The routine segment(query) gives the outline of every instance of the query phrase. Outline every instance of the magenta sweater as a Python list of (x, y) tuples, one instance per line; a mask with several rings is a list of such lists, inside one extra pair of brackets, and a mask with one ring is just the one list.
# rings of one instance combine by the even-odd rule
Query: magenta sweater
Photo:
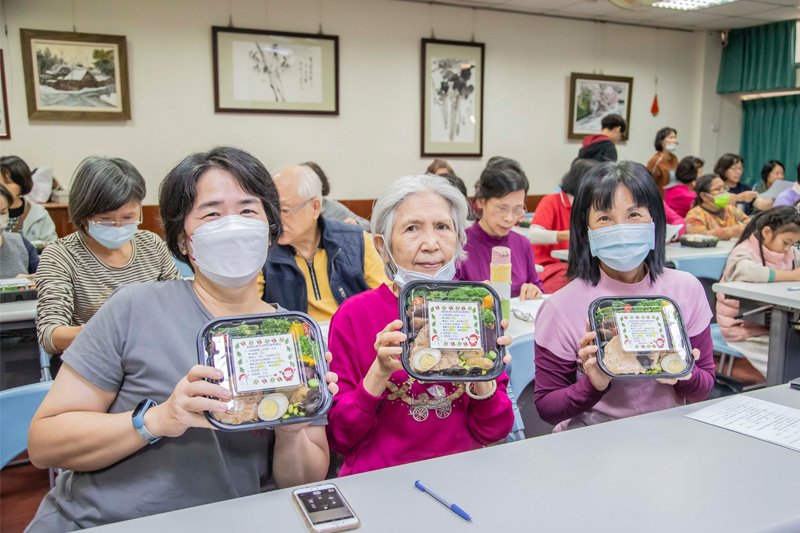
[(504, 237), (499, 238), (491, 236), (480, 227), (479, 223), (475, 222), (472, 226), (466, 229), (467, 243), (464, 248), (468, 255), (468, 259), (457, 266), (456, 280), (479, 281), (490, 280), (490, 268), (492, 247), (503, 246), (511, 249), (512, 276), (511, 297), (519, 297), (520, 289), (523, 284), (528, 283), (536, 284), (544, 293), (542, 282), (535, 268), (535, 260), (531, 244), (527, 238), (513, 231)]
[[(398, 316), (398, 299), (386, 284), (375, 289), (369, 290), (347, 299), (334, 315), (330, 325), (329, 348), (333, 356), (330, 370), (338, 374), (340, 391), (334, 398), (334, 404), (328, 415), (328, 440), (332, 449), (346, 457), (340, 475), (344, 476), (477, 449), (505, 438), (511, 430), (514, 418), (511, 402), (506, 393), (508, 378), (505, 372), (497, 381), (497, 391), (490, 399), (479, 401), (473, 400), (465, 393), (452, 403), (452, 414), (441, 420), (433, 410), (425, 421), (419, 423), (409, 413), (409, 406), (400, 399), (386, 401), (387, 392), (378, 397), (369, 394), (363, 387), (363, 380), (377, 355), (374, 348), (376, 335)], [(429, 389), (435, 383), (414, 383), (409, 395), (415, 398)], [(409, 378), (405, 371), (397, 370), (389, 380), (399, 387)], [(441, 383), (449, 396), (457, 388), (451, 383)]]
[[(535, 404), (542, 419), (556, 426), (555, 431), (607, 421), (660, 410), (706, 399), (714, 384), (713, 344), (710, 334), (711, 309), (701, 283), (691, 274), (667, 268), (654, 284), (648, 277), (636, 284), (627, 284), (613, 280), (601, 271), (601, 279), (596, 287), (581, 280), (574, 280), (543, 303), (536, 318), (535, 343)], [(606, 392), (595, 389), (587, 376), (577, 372), (578, 353), (581, 338), (586, 332), (589, 304), (600, 296), (658, 296), (668, 296), (678, 304), (693, 348), (699, 349), (701, 354), (689, 380), (680, 381), (674, 386), (661, 384), (650, 378), (613, 380)]]

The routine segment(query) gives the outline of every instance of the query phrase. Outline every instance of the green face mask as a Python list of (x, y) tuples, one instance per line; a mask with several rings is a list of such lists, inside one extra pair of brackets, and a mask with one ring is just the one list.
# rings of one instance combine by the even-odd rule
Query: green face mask
[(713, 197), (715, 206), (719, 208), (723, 208), (728, 205), (730, 198), (730, 194), (726, 192)]

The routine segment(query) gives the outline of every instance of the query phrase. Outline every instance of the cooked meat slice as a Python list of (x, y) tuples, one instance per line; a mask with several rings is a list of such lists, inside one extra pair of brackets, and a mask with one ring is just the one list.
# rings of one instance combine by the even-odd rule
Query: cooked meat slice
[(619, 336), (615, 336), (611, 340), (603, 349), (603, 362), (608, 370), (613, 373), (618, 375), (631, 374), (635, 375), (645, 373), (645, 368), (639, 363), (636, 353), (624, 351), (621, 346)]

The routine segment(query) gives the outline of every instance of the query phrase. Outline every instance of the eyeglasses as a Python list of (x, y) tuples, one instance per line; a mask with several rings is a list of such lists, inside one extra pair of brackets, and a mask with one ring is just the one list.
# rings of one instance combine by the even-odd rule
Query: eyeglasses
[(104, 227), (121, 227), (133, 225), (138, 225), (142, 223), (142, 218), (134, 221), (119, 221), (121, 222), (113, 221), (91, 221), (96, 225)]
[(511, 213), (514, 218), (520, 218), (525, 215), (526, 211), (524, 207), (520, 206), (513, 208), (503, 205), (495, 205), (495, 208), (498, 213), (504, 217)]
[(299, 211), (314, 199), (314, 197), (308, 199), (298, 206), (294, 208), (290, 209), (286, 208), (281, 208), (281, 215), (286, 216), (291, 215), (296, 213)]
[(520, 310), (521, 309), (512, 308), (512, 314), (517, 318), (524, 321), (529, 322), (535, 322), (535, 316), (531, 313)]

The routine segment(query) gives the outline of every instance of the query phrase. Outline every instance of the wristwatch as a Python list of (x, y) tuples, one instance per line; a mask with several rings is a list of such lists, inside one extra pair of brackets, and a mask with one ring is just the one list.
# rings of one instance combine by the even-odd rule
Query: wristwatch
[(148, 409), (157, 405), (152, 399), (144, 399), (137, 405), (132, 414), (132, 422), (134, 427), (137, 431), (149, 444), (153, 444), (161, 439), (161, 437), (155, 437), (146, 429), (144, 422), (144, 416)]

